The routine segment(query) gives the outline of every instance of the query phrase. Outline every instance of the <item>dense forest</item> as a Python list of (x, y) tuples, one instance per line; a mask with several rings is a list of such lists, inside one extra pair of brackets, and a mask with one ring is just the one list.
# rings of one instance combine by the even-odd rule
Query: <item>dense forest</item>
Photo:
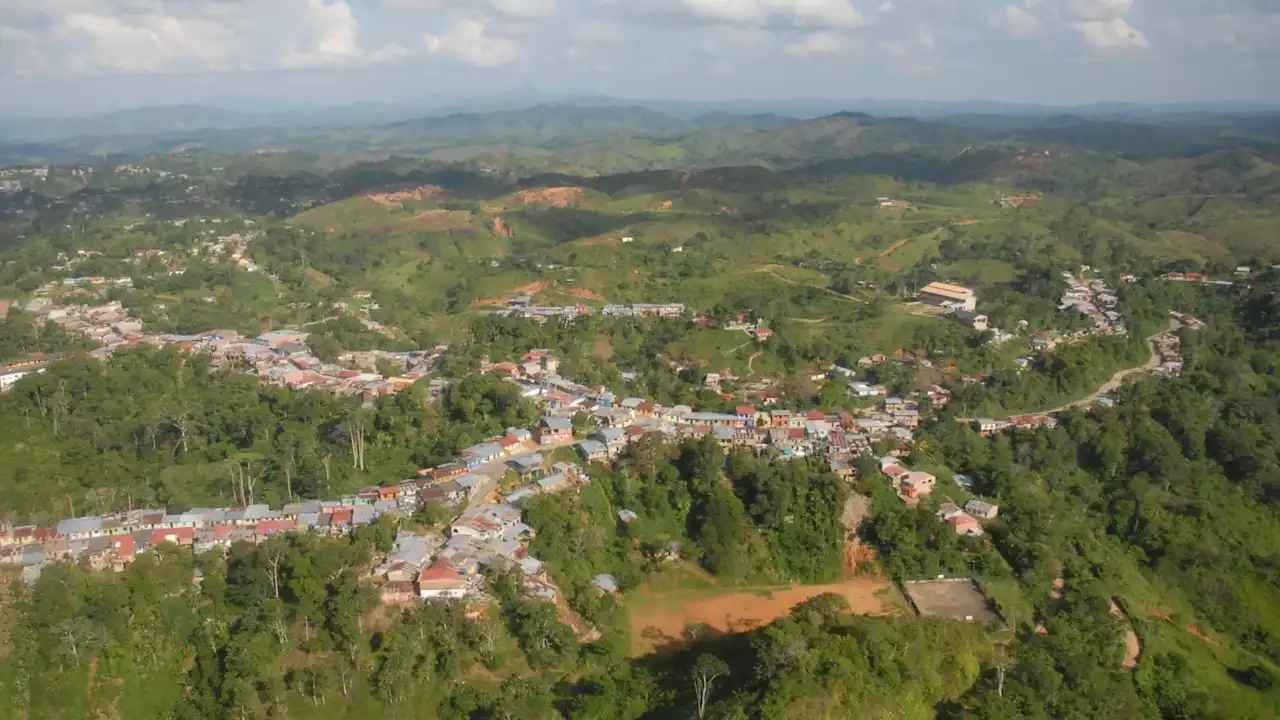
[[(449, 388), (440, 402), (433, 401), (425, 386), (383, 400), (373, 408), (320, 392), (297, 392), (264, 384), (257, 378), (239, 372), (216, 370), (205, 355), (185, 356), (173, 348), (143, 348), (119, 354), (106, 363), (80, 355), (52, 364), (46, 373), (25, 377), (0, 398), (0, 422), (8, 442), (0, 450), (0, 503), (5, 521), (39, 521), (139, 507), (185, 508), (261, 501), (277, 507), (291, 498), (333, 498), (367, 485), (400, 481), (420, 469), (453, 459), (459, 450), (512, 426), (531, 427), (541, 415), (514, 387), (491, 376), (467, 377)], [(350, 438), (354, 432), (366, 438), (362, 465), (352, 456)]]

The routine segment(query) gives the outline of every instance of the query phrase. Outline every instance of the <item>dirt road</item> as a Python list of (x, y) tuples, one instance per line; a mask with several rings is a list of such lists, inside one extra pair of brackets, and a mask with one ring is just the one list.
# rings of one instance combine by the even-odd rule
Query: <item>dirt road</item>
[(1175, 330), (1181, 325), (1176, 321), (1171, 319), (1169, 329), (1153, 335), (1146, 339), (1151, 355), (1149, 359), (1144, 365), (1123, 370), (1116, 373), (1094, 393), (1082, 399), (1054, 409), (1031, 414), (1033, 416), (1046, 416), (1062, 412), (1075, 408), (1088, 408), (1095, 404), (1100, 398), (1122, 386), (1126, 378), (1134, 374), (1150, 372), (1160, 365), (1160, 358), (1155, 345), (1156, 340), (1168, 332)]
[(864, 300), (837, 292), (828, 288), (810, 284), (798, 282), (787, 278), (771, 270), (762, 269), (761, 272), (766, 272), (776, 278), (788, 284), (814, 288), (835, 296), (861, 304), (867, 304)]

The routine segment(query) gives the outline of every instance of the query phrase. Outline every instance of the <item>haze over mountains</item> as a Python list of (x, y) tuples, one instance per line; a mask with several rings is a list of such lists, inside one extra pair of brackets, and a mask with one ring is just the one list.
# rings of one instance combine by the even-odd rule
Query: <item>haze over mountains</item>
[(977, 100), (962, 102), (861, 98), (839, 99), (741, 100), (699, 102), (657, 99), (628, 99), (590, 94), (551, 94), (534, 91), (515, 91), (484, 97), (434, 96), (399, 102), (328, 105), (268, 105), (261, 102), (228, 98), (211, 103), (140, 107), (88, 114), (34, 115), (18, 107), (0, 108), (0, 142), (41, 142), (86, 136), (99, 137), (169, 134), (206, 130), (243, 130), (247, 129), (371, 127), (456, 115), (522, 112), (550, 107), (583, 109), (640, 108), (681, 119), (692, 125), (673, 124), (671, 130), (743, 124), (739, 121), (725, 122), (729, 116), (774, 116), (767, 120), (756, 118), (756, 128), (781, 127), (787, 119), (809, 119), (841, 112), (859, 112), (881, 117), (956, 118), (973, 115), (986, 116), (1017, 117), (1019, 124), (1068, 115), (1091, 119), (1118, 119), (1165, 123), (1208, 123), (1222, 115), (1253, 115), (1280, 112), (1280, 104), (1267, 102), (1147, 104), (1100, 103), (1076, 106), (1062, 106)]

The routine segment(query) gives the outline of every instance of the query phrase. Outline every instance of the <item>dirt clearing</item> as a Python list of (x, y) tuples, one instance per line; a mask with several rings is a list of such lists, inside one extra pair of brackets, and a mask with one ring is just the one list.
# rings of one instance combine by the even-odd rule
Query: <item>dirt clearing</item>
[(594, 340), (592, 350), (592, 355), (597, 358), (606, 361), (612, 358), (613, 354), (613, 349), (609, 337), (604, 334), (598, 334)]
[(688, 642), (687, 630), (692, 626), (704, 625), (719, 633), (739, 633), (766, 625), (778, 618), (788, 615), (797, 604), (819, 595), (830, 593), (845, 596), (853, 613), (871, 615), (893, 615), (902, 613), (902, 605), (894, 599), (900, 597), (890, 582), (882, 578), (862, 577), (837, 584), (748, 591), (730, 591), (717, 595), (702, 593), (640, 596), (631, 602), (632, 656), (648, 655), (661, 647)]
[(431, 210), (418, 214), (414, 219), (427, 229), (436, 230), (444, 230), (463, 229), (471, 226), (471, 216), (467, 211)]
[(969, 622), (988, 623), (1001, 623), (1000, 617), (991, 610), (989, 601), (973, 581), (966, 579), (912, 582), (906, 583), (905, 590), (916, 610), (922, 615), (942, 617)]
[(582, 198), (584, 194), (583, 188), (571, 187), (553, 187), (529, 190), (516, 193), (509, 197), (514, 201), (524, 205), (539, 204), (550, 204), (555, 207), (566, 207)]
[(380, 205), (395, 207), (402, 206), (405, 201), (414, 200), (438, 199), (446, 196), (445, 190), (439, 186), (428, 185), (417, 188), (400, 192), (377, 194), (370, 194), (365, 197)]

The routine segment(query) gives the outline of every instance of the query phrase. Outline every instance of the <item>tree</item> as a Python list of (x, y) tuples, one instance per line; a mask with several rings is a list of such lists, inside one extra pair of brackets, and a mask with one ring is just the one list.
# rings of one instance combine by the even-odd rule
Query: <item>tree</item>
[(703, 718), (716, 680), (729, 674), (729, 669), (726, 663), (716, 656), (705, 654), (698, 657), (692, 669), (692, 677), (697, 703), (697, 712), (699, 719)]

